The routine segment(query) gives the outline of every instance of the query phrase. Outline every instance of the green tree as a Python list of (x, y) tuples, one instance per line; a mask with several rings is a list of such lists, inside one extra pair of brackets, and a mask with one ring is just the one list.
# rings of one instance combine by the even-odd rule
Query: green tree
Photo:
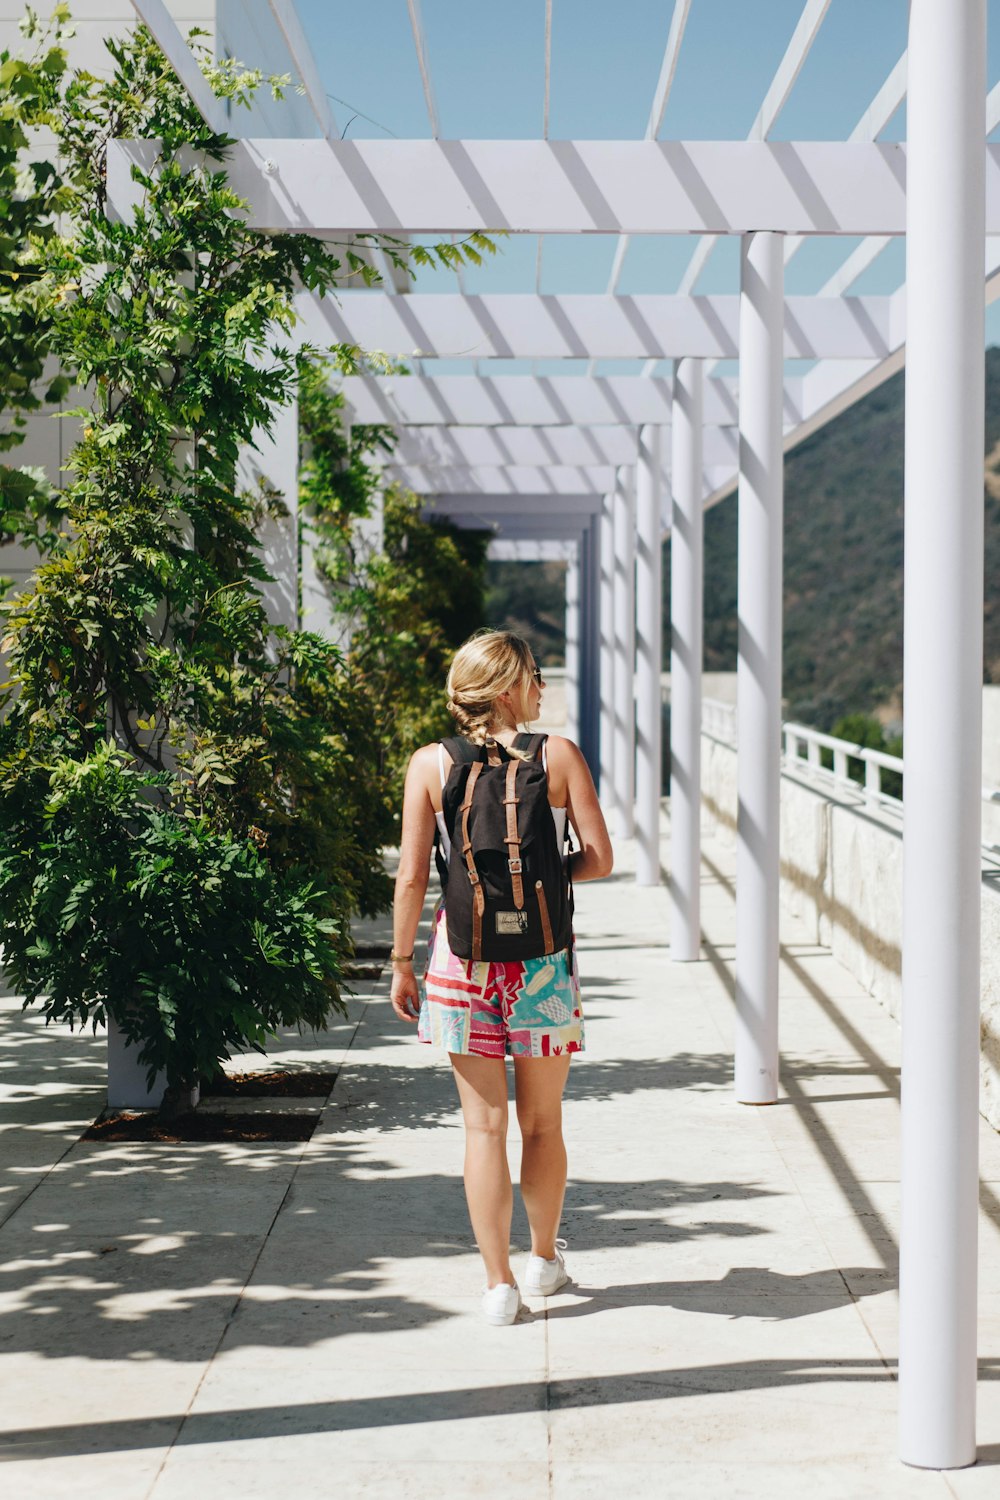
[[(387, 821), (385, 838), (397, 836), (403, 779), (409, 755), (421, 744), (452, 732), (443, 686), (454, 650), (485, 621), (484, 600), (487, 534), (424, 518), (419, 498), (395, 485), (382, 486), (375, 459), (391, 450), (394, 437), (388, 428), (343, 425), (343, 397), (328, 388), (329, 367), (311, 360), (303, 369), (300, 387), (300, 419), (305, 443), (300, 495), (307, 523), (315, 528), (319, 544), (317, 557), (349, 636), (348, 671), (365, 704), (369, 734), (356, 740), (360, 757), (379, 781)], [(358, 521), (370, 517), (378, 492), (382, 498), (382, 544), (377, 549), (359, 539)]]
[(565, 564), (557, 561), (542, 561), (529, 563), (496, 561), (487, 566), (486, 617), (500, 628), (508, 628), (523, 636), (531, 642), (537, 658), (543, 665), (560, 666), (565, 663)]
[[(280, 1024), (318, 1024), (339, 999), (350, 912), (375, 908), (386, 896), (380, 848), (388, 817), (383, 787), (356, 769), (370, 703), (334, 645), (313, 634), (271, 628), (260, 592), (268, 579), (256, 537), (261, 516), (284, 499), (239, 488), (236, 456), (296, 393), (300, 360), (290, 341), (298, 287), (324, 293), (348, 275), (376, 276), (356, 253), (301, 236), (253, 232), (224, 171), (231, 140), (208, 129), (146, 30), (108, 46), (113, 70), (107, 78), (66, 71), (61, 6), (48, 34), (29, 16), (28, 33), (43, 40), (32, 94), (21, 66), (0, 73), (0, 110), (28, 97), (32, 116), (54, 132), (61, 166), (50, 209), (65, 216), (61, 231), (38, 210), (10, 257), (35, 255), (39, 279), (54, 289), (38, 315), (36, 353), (90, 393), (60, 504), (64, 519), (28, 589), (6, 605), (10, 678), (0, 736), (0, 944), (17, 985), (50, 1016), (98, 1022), (110, 1012), (176, 1091), (240, 1046), (259, 1046)], [(127, 223), (105, 216), (105, 156), (111, 138), (158, 139), (160, 154), (150, 170), (134, 172), (140, 200)], [(205, 69), (216, 92), (244, 104), (262, 79), (231, 62)], [(423, 259), (477, 258), (485, 240), (420, 250)], [(331, 356), (342, 367), (355, 368), (360, 351), (340, 348)]]
[[(27, 415), (63, 398), (69, 385), (64, 375), (45, 372), (53, 308), (66, 293), (48, 264), (57, 216), (70, 205), (72, 194), (55, 164), (34, 154), (43, 132), (53, 125), (66, 63), (60, 32), (69, 13), (60, 5), (49, 28), (41, 27), (36, 16), (29, 10), (20, 24), (24, 36), (34, 44), (35, 56), (26, 60), (0, 52), (0, 452), (8, 452), (23, 443)], [(36, 469), (0, 464), (0, 544), (16, 539), (44, 544), (58, 518), (53, 490), (45, 475)]]
[[(858, 711), (843, 716), (834, 725), (831, 732), (833, 736), (859, 746), (876, 750), (898, 758), (902, 758), (903, 748), (902, 738), (898, 736), (888, 736), (880, 720), (872, 714)], [(898, 798), (902, 797), (902, 777), (900, 773), (889, 770), (881, 770), (881, 788), (884, 793)], [(855, 758), (849, 758), (848, 771), (851, 778), (863, 784), (865, 780), (864, 762)], [(831, 767), (833, 754), (825, 751)]]

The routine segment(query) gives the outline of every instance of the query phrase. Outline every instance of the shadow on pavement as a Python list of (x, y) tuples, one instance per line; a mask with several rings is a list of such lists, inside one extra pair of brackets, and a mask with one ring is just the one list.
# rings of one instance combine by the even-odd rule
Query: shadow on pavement
[[(212, 1356), (225, 1332), (226, 1349), (242, 1344), (299, 1348), (350, 1332), (412, 1329), (452, 1315), (417, 1296), (384, 1295), (388, 1261), (453, 1258), (473, 1254), (461, 1180), (457, 1174), (412, 1173), (379, 1158), (368, 1141), (343, 1140), (335, 1129), (315, 1137), (290, 1183), (291, 1159), (301, 1148), (280, 1146), (77, 1147), (58, 1169), (58, 1183), (37, 1190), (6, 1229), (0, 1280), (0, 1351), (30, 1351), (45, 1358), (204, 1360)], [(566, 1230), (578, 1250), (646, 1244), (668, 1246), (706, 1238), (749, 1238), (765, 1232), (723, 1208), (765, 1196), (761, 1188), (724, 1179), (696, 1183), (665, 1179), (627, 1183), (614, 1180), (574, 1182), (567, 1197)], [(384, 1091), (381, 1115), (406, 1118), (407, 1106), (387, 1107), (397, 1081), (388, 1069), (373, 1068)]]
[[(895, 1369), (880, 1359), (779, 1359), (574, 1377), (445, 1390), (412, 1390), (402, 1395), (381, 1395), (305, 1404), (242, 1407), (221, 1411), (198, 1411), (149, 1419), (57, 1424), (8, 1435), (3, 1457), (19, 1460), (167, 1447), (177, 1436), (179, 1447), (426, 1424), (559, 1410), (595, 1408), (731, 1392), (780, 1388), (794, 1390), (826, 1383), (884, 1384), (895, 1379)], [(1000, 1379), (1000, 1360), (980, 1361), (980, 1380)], [(979, 1463), (1000, 1462), (1000, 1447), (981, 1448)]]

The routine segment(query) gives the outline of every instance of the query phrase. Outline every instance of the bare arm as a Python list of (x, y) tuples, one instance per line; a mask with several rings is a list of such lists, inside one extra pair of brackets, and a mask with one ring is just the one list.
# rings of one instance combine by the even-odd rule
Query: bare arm
[[(429, 793), (429, 773), (436, 768), (436, 746), (427, 746), (414, 753), (408, 766), (404, 789), (400, 859), (394, 890), (393, 924), (393, 950), (400, 954), (413, 954), (428, 882), (430, 856), (435, 832), (435, 816)], [(419, 994), (412, 960), (394, 961), (391, 996), (394, 1009), (403, 1020), (415, 1021), (419, 1012)]]
[(554, 770), (560, 778), (565, 777), (567, 811), (580, 846), (572, 855), (571, 871), (574, 882), (600, 879), (610, 874), (613, 866), (613, 854), (609, 835), (588, 765), (578, 747), (570, 740), (554, 736), (549, 739), (549, 754), (550, 776)]

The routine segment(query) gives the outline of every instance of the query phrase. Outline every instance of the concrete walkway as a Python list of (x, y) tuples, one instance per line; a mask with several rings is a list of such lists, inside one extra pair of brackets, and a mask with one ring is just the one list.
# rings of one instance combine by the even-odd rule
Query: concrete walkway
[[(783, 924), (783, 1100), (766, 1110), (736, 1106), (731, 1091), (733, 890), (731, 851), (709, 846), (704, 869), (705, 960), (695, 965), (668, 964), (666, 891), (635, 889), (626, 846), (612, 880), (579, 889), (578, 926), (589, 1048), (573, 1065), (566, 1115), (572, 1169), (564, 1226), (575, 1285), (510, 1328), (487, 1328), (477, 1316), (482, 1275), (467, 1225), (460, 1178), (462, 1137), (448, 1066), (393, 1020), (382, 984), (352, 1003), (352, 1021), (317, 1039), (286, 1038), (288, 1056), (342, 1068), (319, 1127), (307, 1145), (73, 1145), (101, 1104), (101, 1039), (60, 1037), (10, 1008), (4, 1029), (0, 1257), (0, 1374), (4, 1493), (21, 1500), (353, 1496), (506, 1500), (627, 1496), (772, 1497), (994, 1496), (1000, 1484), (1000, 1141), (983, 1126), (981, 1462), (949, 1476), (904, 1469), (895, 1458), (898, 1028), (825, 953)], [(518, 1208), (514, 1240), (522, 1261), (527, 1227)]]

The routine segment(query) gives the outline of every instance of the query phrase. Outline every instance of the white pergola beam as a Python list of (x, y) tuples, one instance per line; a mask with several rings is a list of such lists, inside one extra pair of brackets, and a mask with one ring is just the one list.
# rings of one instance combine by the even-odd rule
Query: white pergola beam
[(605, 493), (613, 483), (615, 470), (610, 466), (585, 468), (558, 465), (546, 466), (496, 466), (432, 467), (398, 464), (388, 461), (382, 470), (396, 482), (419, 494), (479, 496), (527, 495), (554, 498), (561, 496)]
[[(672, 16), (660, 72), (644, 135), (646, 140), (655, 140), (662, 124), (679, 57), (680, 49), (690, 9), (691, 0), (676, 0)], [(630, 241), (630, 236), (624, 235), (618, 239), (607, 291), (612, 294), (616, 292), (621, 272)]]
[(204, 76), (196, 59), (163, 0), (132, 0), (133, 9), (141, 22), (145, 25), (164, 54), (203, 119), (212, 131), (218, 134), (232, 133), (231, 123), (227, 118), (225, 105), (213, 92)]
[[(353, 292), (319, 302), (305, 293), (297, 298), (299, 336), (313, 343), (345, 343), (400, 358), (683, 358), (735, 359), (739, 348), (739, 295), (706, 296), (642, 295), (637, 296), (413, 293), (402, 299), (381, 293)], [(840, 298), (793, 296), (786, 299), (784, 314), (784, 357), (814, 359), (884, 358), (905, 335), (893, 325), (893, 301), (887, 296)]]
[(432, 135), (437, 140), (440, 135), (439, 117), (432, 83), (426, 45), (426, 39), (419, 6), (419, 0), (407, 0), (407, 5), (422, 84)]
[(488, 561), (534, 562), (545, 561), (572, 562), (576, 554), (576, 544), (572, 541), (549, 539), (530, 540), (526, 539), (498, 538), (490, 542), (487, 551)]
[(498, 518), (521, 516), (547, 523), (553, 518), (580, 517), (590, 518), (601, 510), (602, 496), (596, 491), (582, 489), (574, 493), (555, 494), (542, 491), (537, 493), (508, 490), (486, 495), (475, 490), (446, 492), (438, 491), (428, 492), (429, 496), (425, 509), (426, 513), (451, 514), (476, 513), (483, 509), (484, 497), (488, 502), (487, 511)]
[(322, 135), (327, 139), (335, 139), (338, 133), (333, 111), (317, 67), (316, 61), (300, 20), (293, 0), (268, 0), (270, 9), (286, 43), (291, 58), (299, 74), (305, 93)]
[(827, 12), (831, 0), (807, 0), (791, 38), (748, 136), (752, 140), (762, 141), (767, 138), (790, 94)]
[[(784, 449), (786, 453), (903, 369), (906, 356), (905, 344), (901, 341), (888, 358), (880, 361), (832, 362), (821, 361), (799, 381), (794, 395), (800, 418), (789, 425), (788, 381), (786, 384), (786, 422)], [(1000, 248), (992, 237), (987, 237), (986, 254), (985, 306), (990, 306), (1000, 295)], [(706, 491), (705, 507), (710, 508), (728, 497), (735, 488), (737, 477), (733, 474), (722, 484)], [(893, 326), (900, 327), (906, 293), (905, 286), (892, 295), (896, 308), (893, 313)]]
[[(905, 229), (905, 147), (900, 143), (664, 141), (308, 140), (266, 139), (237, 141), (226, 164), (231, 188), (248, 203), (248, 226), (267, 232), (465, 234), (475, 231), (525, 233), (735, 234), (765, 225), (786, 234), (902, 234)], [(109, 144), (107, 169), (109, 211), (126, 217), (141, 198), (141, 186), (132, 179), (132, 166), (154, 169), (159, 149), (157, 142), (117, 140)], [(1000, 147), (986, 146), (987, 232), (1000, 233)]]
[[(419, 464), (399, 462), (395, 455), (383, 464), (383, 472), (416, 493), (540, 494), (556, 495), (610, 492), (614, 487), (616, 466), (608, 464), (566, 465), (545, 462), (535, 465), (477, 463), (455, 464)], [(735, 428), (707, 428), (703, 437), (704, 465), (708, 471), (727, 472), (738, 460), (738, 436)], [(669, 470), (665, 467), (661, 480), (666, 485)], [(634, 451), (627, 463), (635, 463), (636, 455)]]
[[(829, 0), (807, 0), (806, 4), (758, 113), (749, 132), (748, 140), (762, 142), (766, 139), (789, 95), (829, 6)], [(678, 290), (684, 294), (692, 292), (717, 242), (718, 235), (712, 235), (700, 241), (685, 271)]]
[(637, 429), (626, 427), (580, 428), (566, 427), (473, 427), (405, 427), (399, 430), (392, 457), (395, 462), (431, 467), (473, 465), (571, 465), (587, 467), (616, 466), (635, 462), (638, 444)]
[[(884, 127), (905, 96), (907, 72), (907, 56), (905, 52), (871, 108), (852, 134), (851, 140), (873, 139), (878, 130)], [(851, 287), (887, 247), (889, 239), (883, 236), (874, 236), (862, 242), (820, 289), (819, 296), (840, 297)], [(985, 132), (987, 136), (1000, 122), (1000, 85), (996, 85), (986, 98), (985, 115)]]
[(591, 518), (575, 519), (555, 516), (550, 522), (530, 517), (514, 516), (497, 518), (486, 512), (453, 513), (441, 518), (462, 529), (488, 531), (492, 538), (523, 542), (530, 541), (555, 541), (571, 545), (579, 542), (591, 529)]
[(661, 127), (677, 67), (681, 45), (690, 10), (691, 0), (675, 0), (672, 16), (660, 72), (645, 131), (645, 138), (651, 140), (656, 138)]
[(907, 51), (905, 49), (873, 100), (855, 126), (849, 138), (855, 141), (874, 141), (887, 126), (906, 96), (908, 61)]
[(543, 124), (542, 135), (544, 139), (548, 139), (549, 131), (551, 92), (552, 21), (553, 0), (545, 0), (544, 51), (544, 86), (543, 109)]
[[(499, 426), (568, 427), (670, 425), (672, 395), (671, 380), (635, 376), (586, 378), (523, 376), (480, 377), (459, 375), (434, 377), (406, 376), (381, 377), (349, 376), (341, 382), (352, 423), (400, 426)], [(707, 425), (736, 426), (739, 420), (735, 380), (723, 378), (705, 382), (704, 414)], [(786, 381), (786, 421), (800, 421), (801, 378)]]

